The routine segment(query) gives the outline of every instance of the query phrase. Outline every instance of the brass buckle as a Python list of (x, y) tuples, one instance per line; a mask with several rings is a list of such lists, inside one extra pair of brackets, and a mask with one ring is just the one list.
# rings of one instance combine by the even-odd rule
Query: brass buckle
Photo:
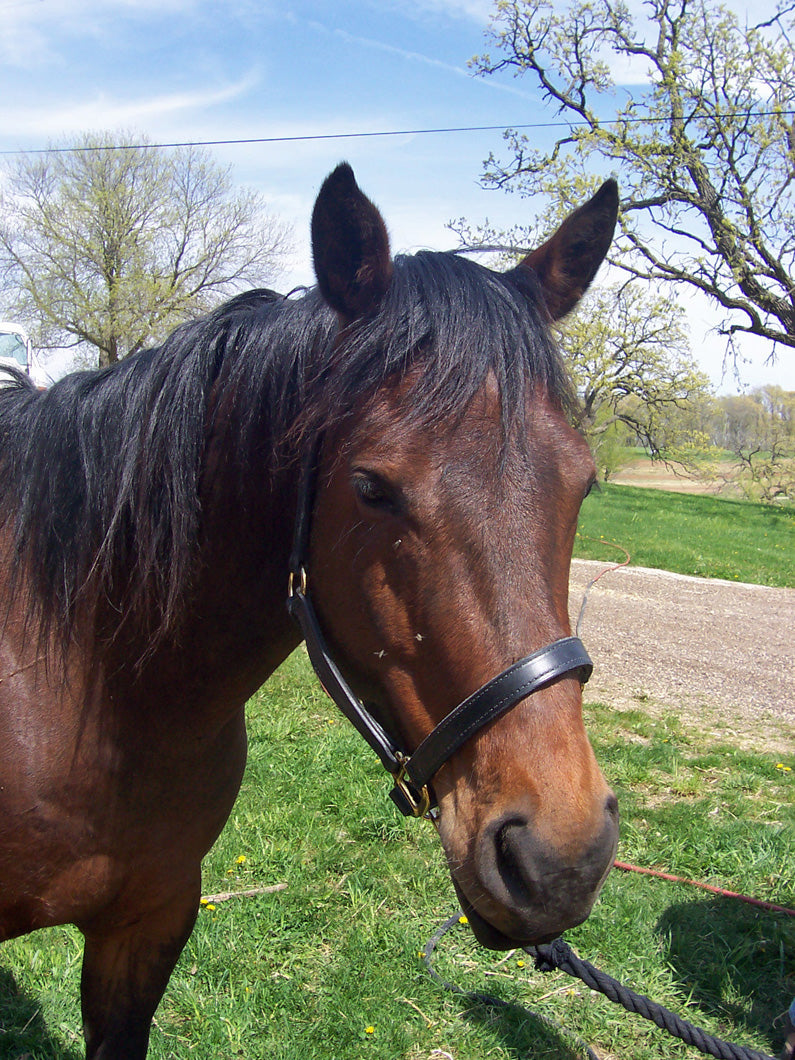
[(408, 758), (399, 751), (397, 757), (401, 768), (393, 776), (395, 786), (406, 800), (411, 815), (417, 818), (430, 818), (431, 798), (427, 784), (420, 789), (407, 777), (406, 770)]
[(290, 571), (288, 582), (288, 598), (291, 598), (298, 594), (305, 596), (307, 591), (308, 579), (305, 567), (302, 564), (297, 571)]

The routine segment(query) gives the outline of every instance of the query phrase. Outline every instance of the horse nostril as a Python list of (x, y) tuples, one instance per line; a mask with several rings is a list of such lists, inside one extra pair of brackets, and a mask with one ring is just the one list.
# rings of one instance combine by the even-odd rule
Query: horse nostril
[(500, 825), (494, 834), (495, 864), (497, 876), (514, 902), (520, 905), (532, 902), (536, 888), (534, 883), (539, 877), (537, 859), (531, 832), (526, 821), (515, 818)]
[(588, 914), (613, 859), (616, 844), (618, 803), (612, 794), (605, 799), (603, 823), (589, 839), (582, 842), (576, 853), (565, 855), (553, 845), (542, 841), (530, 821), (521, 814), (509, 814), (487, 827), (480, 845), (477, 874), (487, 894), (511, 913), (524, 919), (531, 918), (536, 930), (562, 930), (582, 921)]

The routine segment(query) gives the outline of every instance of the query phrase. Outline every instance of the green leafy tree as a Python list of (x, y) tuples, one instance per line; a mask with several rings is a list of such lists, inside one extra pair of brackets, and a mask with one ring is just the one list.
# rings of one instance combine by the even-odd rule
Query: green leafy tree
[(667, 296), (652, 293), (636, 284), (592, 289), (582, 306), (561, 323), (559, 340), (582, 400), (577, 425), (589, 440), (601, 473), (606, 477), (619, 467), (618, 441), (639, 442), (656, 455), (661, 455), (673, 445), (681, 445), (689, 433), (694, 408), (709, 398), (709, 380), (694, 365), (683, 324), (681, 309)]
[(724, 483), (738, 488), (747, 498), (768, 503), (795, 502), (795, 393), (775, 386), (757, 388), (745, 395), (718, 398), (713, 419), (713, 441), (731, 454), (732, 464), (728, 471), (718, 474)]
[(130, 136), (86, 135), (74, 149), (53, 148), (44, 153), (18, 156), (0, 183), (0, 274), (5, 313), (27, 323), (37, 346), (45, 348), (79, 345), (90, 348), (102, 367), (157, 341), (186, 317), (206, 310), (222, 297), (245, 285), (271, 282), (290, 243), (287, 227), (267, 213), (259, 193), (234, 188), (229, 171), (217, 164), (207, 152), (191, 148), (162, 151)]
[[(566, 8), (551, 0), (498, 0), (488, 38), (497, 51), (474, 58), (474, 67), (484, 75), (505, 71), (531, 78), (555, 108), (564, 129), (550, 151), (536, 148), (537, 136), (506, 130), (507, 159), (488, 158), (485, 169), (485, 183), (529, 195), (542, 193), (575, 205), (609, 172), (617, 177), (622, 192), (621, 233), (612, 260), (634, 276), (687, 284), (705, 293), (725, 311), (722, 329), (730, 344), (738, 334), (749, 333), (795, 348), (795, 51), (792, 40), (795, 6), (790, 0), (769, 22), (743, 27), (732, 12), (708, 0), (648, 0), (634, 15), (622, 0), (574, 0)], [(639, 87), (617, 88), (629, 63)]]

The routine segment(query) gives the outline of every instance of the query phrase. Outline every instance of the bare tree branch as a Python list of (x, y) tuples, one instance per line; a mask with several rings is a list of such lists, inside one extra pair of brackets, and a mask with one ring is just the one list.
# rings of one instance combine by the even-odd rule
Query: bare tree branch
[[(783, 4), (773, 19), (743, 27), (732, 13), (712, 0), (651, 0), (643, 6), (645, 19), (636, 22), (621, 0), (572, 0), (565, 9), (551, 0), (500, 0), (488, 35), (498, 54), (477, 56), (472, 64), (483, 76), (509, 69), (531, 78), (570, 125), (549, 150), (539, 150), (524, 136), (509, 130), (505, 137), (509, 153), (503, 161), (493, 155), (485, 162), (483, 183), (529, 195), (540, 193), (571, 203), (610, 172), (622, 187), (621, 239), (612, 261), (632, 275), (697, 287), (726, 311), (723, 332), (755, 334), (783, 347), (795, 347), (795, 55), (792, 45), (795, 3)], [(612, 72), (628, 61), (646, 63), (648, 82), (617, 91)]]

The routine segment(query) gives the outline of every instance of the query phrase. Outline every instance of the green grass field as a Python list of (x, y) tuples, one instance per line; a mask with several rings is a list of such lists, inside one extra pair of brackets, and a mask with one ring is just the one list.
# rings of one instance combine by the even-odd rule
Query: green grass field
[(579, 557), (612, 561), (623, 557), (616, 550), (600, 543), (600, 539), (622, 545), (630, 554), (634, 565), (670, 570), (678, 573), (779, 586), (795, 587), (795, 510), (727, 499), (608, 484), (591, 493), (583, 504), (575, 553)]
[[(694, 1057), (698, 1055), (560, 973), (536, 974), (520, 952), (509, 956), (481, 951), (463, 926), (441, 943), (436, 968), (461, 988), (493, 993), (512, 1004), (498, 1011), (445, 992), (428, 978), (418, 953), (456, 903), (432, 826), (400, 818), (386, 797), (388, 784), (369, 751), (319, 690), (300, 649), (250, 704), (251, 753), (241, 796), (205, 868), (205, 894), (287, 884), (276, 893), (224, 901), (203, 909), (159, 1011), (149, 1054), (156, 1060), (231, 1057), (288, 1060), (399, 1060), (520, 1060), (572, 1060), (583, 1055), (573, 1034), (582, 1036), (605, 1058)], [(712, 882), (787, 906), (795, 905), (795, 759), (718, 745), (671, 718), (653, 720), (641, 712), (621, 713), (599, 705), (588, 707), (588, 723), (601, 762), (622, 803), (621, 859)], [(778, 1048), (773, 1022), (795, 990), (795, 920), (688, 888), (615, 871), (589, 921), (567, 935), (579, 954), (712, 1032), (770, 1052)], [(0, 1059), (80, 1060), (79, 937), (73, 929), (57, 929), (4, 945), (0, 962)]]
[[(204, 908), (158, 1012), (149, 1054), (155, 1060), (242, 1058), (254, 1060), (574, 1060), (585, 1055), (577, 1041), (586, 1039), (603, 1059), (694, 1058), (700, 1055), (564, 975), (536, 973), (522, 954), (493, 954), (478, 948), (466, 926), (456, 927), (439, 948), (435, 967), (463, 989), (495, 994), (510, 1004), (498, 1010), (446, 992), (428, 977), (419, 955), (428, 937), (456, 907), (452, 888), (432, 826), (400, 818), (387, 797), (388, 783), (372, 755), (318, 688), (303, 650), (297, 651), (249, 706), (250, 752), (243, 788), (223, 835), (205, 862), (204, 894), (285, 885), (276, 892), (215, 902)], [(622, 819), (619, 859), (693, 878), (790, 907), (795, 906), (795, 754), (795, 730), (786, 724), (744, 740), (742, 749), (676, 719), (592, 704), (586, 707), (587, 724), (604, 770), (620, 799)], [(777, 1055), (781, 1036), (775, 1025), (795, 991), (795, 919), (681, 885), (613, 871), (590, 920), (566, 936), (580, 955), (716, 1035)], [(609, 486), (585, 503), (580, 532), (624, 544), (638, 564), (775, 585), (793, 585), (794, 514), (728, 501)], [(0, 951), (0, 1060), (81, 1060), (79, 1005), (80, 941), (77, 931), (65, 927), (7, 943)], [(613, 561), (615, 552), (581, 538), (578, 552)]]

